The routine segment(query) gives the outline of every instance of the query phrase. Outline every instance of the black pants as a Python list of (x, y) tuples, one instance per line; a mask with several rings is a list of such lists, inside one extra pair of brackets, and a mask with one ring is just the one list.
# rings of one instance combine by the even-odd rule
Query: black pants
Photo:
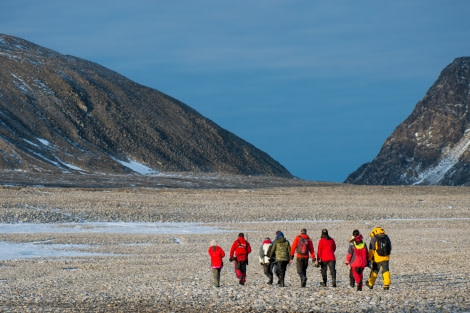
[(277, 261), (277, 263), (279, 270), (279, 277), (280, 285), (283, 286), (284, 286), (284, 281), (287, 268), (287, 266), (289, 263), (289, 261)]
[(296, 262), (297, 272), (301, 279), (302, 284), (307, 281), (307, 271), (309, 258), (297, 258), (297, 264)]
[(329, 269), (330, 274), (332, 279), (332, 284), (336, 284), (336, 268), (335, 270), (336, 261), (328, 261), (324, 262), (325, 261), (321, 262), (321, 273), (323, 281), (326, 285), (327, 279), (327, 270)]
[(272, 263), (265, 263), (263, 264), (262, 264), (264, 272), (265, 275), (269, 278), (269, 282), (272, 283), (273, 281), (273, 268), (274, 264)]

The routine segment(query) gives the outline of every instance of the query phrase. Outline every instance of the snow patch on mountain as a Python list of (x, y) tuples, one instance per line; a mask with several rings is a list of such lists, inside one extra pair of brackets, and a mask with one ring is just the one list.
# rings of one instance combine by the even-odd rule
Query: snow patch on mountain
[(432, 184), (438, 184), (442, 180), (445, 175), (453, 166), (457, 164), (461, 155), (470, 148), (470, 129), (467, 129), (464, 134), (461, 140), (452, 148), (445, 149), (442, 154), (440, 162), (436, 165), (424, 171), (419, 174), (418, 179), (413, 185), (418, 185), (423, 183)]
[(117, 159), (113, 159), (122, 165), (132, 170), (133, 171), (143, 175), (159, 173), (157, 171), (151, 168), (136, 161), (132, 160), (126, 162), (126, 161), (119, 160)]
[(19, 76), (15, 74), (10, 72), (11, 76), (15, 79), (14, 84), (26, 95), (32, 95), (33, 93), (33, 89)]
[(49, 146), (51, 145), (50, 142), (44, 139), (39, 138), (35, 138), (45, 146)]

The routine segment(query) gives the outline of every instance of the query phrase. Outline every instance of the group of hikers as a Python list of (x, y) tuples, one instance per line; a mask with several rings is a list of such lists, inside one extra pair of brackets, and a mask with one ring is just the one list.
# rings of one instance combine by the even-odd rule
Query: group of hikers
[[(331, 287), (337, 287), (336, 272), (336, 259), (335, 255), (336, 247), (335, 240), (329, 236), (327, 228), (321, 231), (321, 237), (318, 242), (316, 255), (312, 239), (307, 235), (307, 231), (304, 227), (297, 236), (292, 240), (292, 246), (281, 231), (277, 231), (274, 242), (268, 237), (263, 240), (259, 249), (259, 261), (263, 268), (264, 273), (268, 278), (268, 284), (272, 286), (275, 275), (278, 279), (277, 284), (281, 287), (285, 287), (285, 277), (288, 264), (292, 263), (296, 258), (296, 269), (299, 276), (301, 287), (306, 287), (307, 279), (307, 270), (310, 258), (315, 267), (320, 267), (322, 279), (320, 286), (327, 287), (327, 272), (329, 271), (331, 278)], [(345, 265), (350, 267), (349, 274), (350, 286), (361, 292), (363, 285), (363, 272), (366, 267), (370, 267), (371, 271), (365, 284), (369, 289), (373, 288), (380, 271), (382, 272), (384, 290), (389, 290), (390, 284), (389, 260), (392, 247), (390, 239), (382, 227), (375, 227), (370, 233), (370, 242), (368, 248), (361, 233), (356, 228), (348, 240), (348, 249), (345, 261)], [(234, 263), (235, 273), (240, 285), (244, 285), (246, 281), (246, 271), (248, 263), (248, 256), (252, 251), (250, 244), (245, 238), (244, 233), (239, 233), (238, 237), (232, 244), (229, 255), (229, 261)], [(220, 275), (225, 255), (224, 251), (213, 239), (208, 250), (211, 260), (211, 265), (215, 287), (220, 287)]]

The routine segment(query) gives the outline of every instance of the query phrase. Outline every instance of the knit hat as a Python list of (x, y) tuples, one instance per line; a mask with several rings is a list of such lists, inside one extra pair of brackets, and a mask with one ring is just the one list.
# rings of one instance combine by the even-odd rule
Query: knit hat
[(276, 239), (275, 237), (276, 240), (281, 237), (284, 237), (284, 235), (281, 231), (277, 231), (276, 234)]
[(328, 236), (328, 230), (326, 229), (322, 229), (322, 235), (327, 236)]
[(244, 237), (244, 233), (239, 233), (238, 237)]
[(263, 242), (263, 244), (268, 244), (272, 243), (271, 239), (268, 237), (266, 237)]

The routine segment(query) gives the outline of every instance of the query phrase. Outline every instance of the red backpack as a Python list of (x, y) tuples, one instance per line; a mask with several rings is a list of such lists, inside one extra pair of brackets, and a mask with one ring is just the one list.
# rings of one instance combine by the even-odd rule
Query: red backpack
[(304, 255), (308, 255), (309, 251), (308, 239), (303, 237), (299, 236), (299, 241), (298, 241), (296, 250), (297, 254)]
[(237, 239), (238, 244), (237, 248), (235, 250), (235, 254), (238, 261), (243, 261), (247, 259), (248, 252), (247, 243), (242, 243), (238, 240)]

